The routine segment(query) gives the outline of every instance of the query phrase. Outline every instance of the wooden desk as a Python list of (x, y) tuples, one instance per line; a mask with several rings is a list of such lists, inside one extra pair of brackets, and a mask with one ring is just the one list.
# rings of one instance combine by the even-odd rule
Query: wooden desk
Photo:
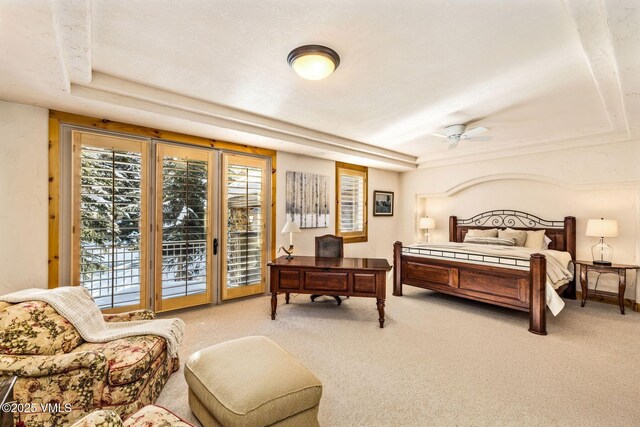
[[(581, 307), (584, 307), (588, 296), (588, 274), (591, 270), (600, 274), (614, 274), (618, 275), (619, 284), (618, 291), (618, 301), (621, 314), (625, 315), (624, 297), (626, 286), (626, 271), (640, 269), (640, 266), (635, 265), (613, 264), (609, 265), (595, 264), (591, 261), (583, 261), (579, 260), (574, 263), (580, 266), (580, 277), (582, 292), (582, 298)], [(597, 289), (594, 289), (594, 294), (597, 294)], [(603, 292), (599, 292), (605, 295), (607, 294)]]
[(289, 293), (312, 294), (319, 294), (337, 296), (364, 297), (376, 298), (380, 328), (384, 327), (384, 312), (386, 293), (386, 272), (392, 269), (386, 259), (355, 258), (326, 258), (303, 256), (297, 256), (289, 260), (282, 256), (268, 263), (270, 267), (271, 311), (271, 318), (275, 321), (277, 305), (277, 293), (286, 293), (286, 303), (289, 304)]

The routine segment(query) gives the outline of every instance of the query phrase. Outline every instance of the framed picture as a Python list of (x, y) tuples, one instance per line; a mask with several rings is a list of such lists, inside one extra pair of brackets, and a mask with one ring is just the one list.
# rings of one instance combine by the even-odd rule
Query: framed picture
[(310, 228), (328, 228), (330, 203), (329, 202), (328, 177), (326, 176), (302, 172), (286, 171), (286, 210), (287, 220), (294, 221), (301, 229)]
[(394, 193), (387, 191), (374, 191), (373, 196), (374, 200), (373, 215), (376, 216), (393, 216), (394, 210)]

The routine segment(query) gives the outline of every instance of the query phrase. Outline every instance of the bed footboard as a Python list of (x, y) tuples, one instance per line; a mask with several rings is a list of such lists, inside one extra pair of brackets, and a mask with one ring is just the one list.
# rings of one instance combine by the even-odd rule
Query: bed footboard
[(540, 254), (532, 254), (530, 261), (530, 306), (529, 311), (530, 323), (529, 332), (540, 335), (547, 335), (546, 324), (546, 260), (544, 255)]
[(546, 335), (546, 260), (543, 254), (533, 254), (530, 259), (530, 270), (481, 265), (453, 260), (427, 258), (403, 253), (401, 242), (394, 242), (394, 271), (393, 296), (402, 296), (404, 284), (514, 309), (521, 311), (529, 312), (530, 321), (529, 332), (540, 335)]

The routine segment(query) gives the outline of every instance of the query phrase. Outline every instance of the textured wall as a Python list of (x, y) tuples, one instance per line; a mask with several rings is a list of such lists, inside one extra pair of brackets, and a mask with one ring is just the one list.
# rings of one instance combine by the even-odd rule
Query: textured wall
[[(590, 248), (598, 239), (584, 236), (588, 218), (608, 217), (619, 220), (620, 237), (606, 240), (615, 248), (614, 261), (622, 263), (635, 263), (639, 261), (640, 218), (638, 214), (638, 203), (640, 195), (640, 167), (636, 164), (640, 155), (637, 141), (606, 146), (563, 151), (428, 169), (421, 169), (401, 175), (402, 204), (399, 235), (404, 242), (418, 241), (422, 236), (417, 226), (417, 217), (427, 214), (437, 220), (437, 229), (432, 231), (433, 240), (444, 241), (448, 239), (448, 215), (469, 216), (491, 209), (516, 209), (532, 213), (547, 219), (560, 219), (567, 215), (577, 216), (577, 257), (583, 259), (591, 259)], [(627, 297), (640, 299), (635, 276), (632, 272), (628, 281)], [(608, 278), (599, 289), (618, 291), (614, 282)]]
[(0, 294), (31, 287), (47, 287), (48, 231), (48, 148), (47, 144), (48, 126), (48, 110), (0, 101)]
[[(368, 185), (368, 207), (369, 235), (368, 242), (358, 243), (352, 243), (345, 245), (345, 257), (374, 257), (391, 259), (393, 250), (392, 245), (398, 233), (398, 219), (397, 205), (399, 198), (399, 173), (369, 168)], [(276, 241), (277, 246), (283, 245), (288, 246), (289, 236), (280, 233), (286, 221), (285, 202), (286, 171), (310, 172), (328, 177), (330, 207), (329, 224), (328, 228), (304, 229), (299, 233), (294, 234), (295, 253), (302, 255), (313, 255), (315, 248), (315, 236), (335, 233), (335, 162), (282, 152), (278, 152), (277, 165), (277, 196)], [(374, 217), (372, 213), (373, 203), (373, 190), (391, 191), (395, 193), (396, 211), (394, 217)]]

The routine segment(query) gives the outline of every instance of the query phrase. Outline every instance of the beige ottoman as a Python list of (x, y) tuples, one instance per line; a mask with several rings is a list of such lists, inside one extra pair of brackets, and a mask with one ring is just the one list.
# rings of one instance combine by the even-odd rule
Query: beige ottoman
[(204, 426), (317, 426), (317, 415), (322, 392), (322, 384), (311, 372), (282, 348), (267, 337), (253, 336), (229, 341), (206, 348), (191, 355), (185, 366), (185, 377), (189, 387), (189, 404), (192, 411)]

